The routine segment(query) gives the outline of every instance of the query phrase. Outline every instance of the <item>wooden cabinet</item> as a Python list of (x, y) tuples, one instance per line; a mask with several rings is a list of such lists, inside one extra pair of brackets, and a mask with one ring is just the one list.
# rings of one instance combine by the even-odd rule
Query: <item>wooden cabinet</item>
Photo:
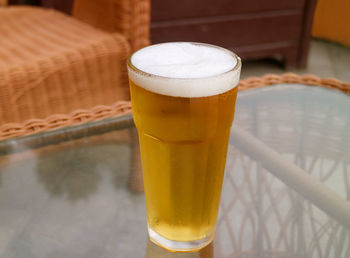
[(305, 67), (309, 48), (312, 19), (316, 0), (220, 0), (213, 1), (207, 0), (152, 0), (151, 23), (151, 43), (157, 43), (171, 41), (195, 41), (215, 44), (233, 50), (244, 59), (249, 59), (267, 57), (283, 58), (287, 67)]

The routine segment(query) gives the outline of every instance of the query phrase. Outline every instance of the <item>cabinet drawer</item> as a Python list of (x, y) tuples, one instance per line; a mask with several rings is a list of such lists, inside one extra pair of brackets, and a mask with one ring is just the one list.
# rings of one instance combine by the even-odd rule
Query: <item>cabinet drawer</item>
[(279, 10), (298, 9), (300, 10), (304, 8), (305, 0), (219, 0), (215, 1), (209, 0), (172, 0), (168, 1), (164, 0), (152, 0), (152, 11), (151, 13), (152, 21), (181, 19), (186, 18), (216, 16), (233, 14), (244, 13), (249, 13), (269, 11)]
[(302, 25), (302, 14), (297, 11), (281, 11), (277, 13), (275, 11), (271, 14), (260, 14), (238, 15), (215, 17), (211, 17), (174, 21), (170, 22), (162, 21), (152, 23), (151, 28), (151, 37), (152, 43), (157, 43), (171, 41), (186, 41), (205, 42), (222, 46), (228, 48), (244, 46), (249, 45), (289, 41), (297, 42), (300, 38)]

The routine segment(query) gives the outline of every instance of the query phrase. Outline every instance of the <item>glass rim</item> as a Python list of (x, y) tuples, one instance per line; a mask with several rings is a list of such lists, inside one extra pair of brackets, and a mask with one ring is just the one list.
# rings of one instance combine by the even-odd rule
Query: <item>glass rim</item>
[[(168, 79), (174, 80), (178, 80), (182, 81), (189, 80), (197, 80), (208, 79), (222, 76), (223, 75), (228, 74), (235, 71), (239, 71), (241, 67), (241, 58), (236, 54), (234, 52), (223, 47), (218, 46), (206, 43), (196, 42), (178, 41), (174, 41), (172, 42), (168, 42), (153, 44), (142, 48), (135, 51), (128, 57), (127, 62), (128, 69), (130, 69), (134, 72), (143, 76), (156, 78), (170, 80)], [(234, 57), (237, 62), (236, 63), (234, 67), (229, 70), (222, 73), (210, 76), (195, 78), (179, 78), (163, 76), (149, 73), (142, 70), (133, 65), (132, 61), (131, 60), (133, 55), (142, 49), (152, 46), (155, 46), (164, 44), (168, 44), (170, 43), (189, 43), (191, 44), (205, 46), (214, 48), (219, 49), (229, 54)]]

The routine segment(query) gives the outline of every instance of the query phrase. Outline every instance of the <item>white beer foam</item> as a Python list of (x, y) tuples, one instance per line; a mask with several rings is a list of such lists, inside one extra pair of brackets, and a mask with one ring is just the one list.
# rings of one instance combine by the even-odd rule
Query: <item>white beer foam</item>
[(165, 95), (181, 97), (204, 97), (223, 93), (237, 86), (240, 74), (240, 69), (233, 69), (239, 61), (231, 52), (221, 48), (204, 44), (200, 44), (183, 42), (176, 42), (172, 43), (166, 43), (149, 46), (138, 51), (132, 55), (131, 60), (132, 65), (145, 73), (128, 68), (129, 74), (129, 78), (138, 85), (150, 91)]

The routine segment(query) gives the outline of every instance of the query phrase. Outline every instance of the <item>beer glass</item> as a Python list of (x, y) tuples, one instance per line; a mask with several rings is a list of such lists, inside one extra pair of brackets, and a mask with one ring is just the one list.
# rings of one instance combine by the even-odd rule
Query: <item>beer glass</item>
[(171, 251), (197, 251), (211, 242), (214, 238), (231, 125), (234, 117), (236, 96), (241, 67), (240, 58), (233, 53), (223, 48), (201, 43), (174, 42), (153, 45), (135, 52), (128, 60), (128, 71), (134, 122), (138, 132), (140, 145), (146, 204), (149, 238), (155, 243)]

